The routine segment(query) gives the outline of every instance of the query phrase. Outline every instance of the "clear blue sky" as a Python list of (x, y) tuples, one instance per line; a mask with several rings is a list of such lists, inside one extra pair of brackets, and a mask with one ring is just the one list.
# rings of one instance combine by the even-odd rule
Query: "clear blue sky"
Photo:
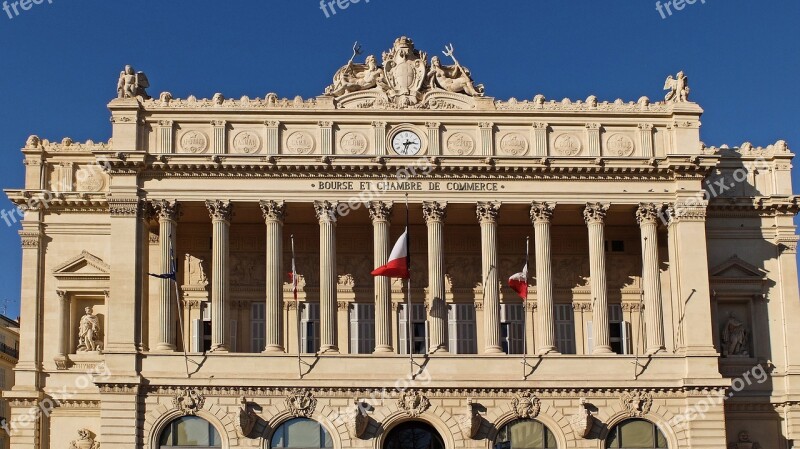
[[(118, 74), (126, 63), (149, 74), (152, 96), (167, 90), (177, 97), (210, 97), (217, 91), (229, 97), (262, 96), (271, 91), (285, 97), (320, 95), (335, 71), (349, 59), (352, 42), (360, 41), (366, 54), (384, 52), (398, 35), (407, 35), (432, 55), (452, 41), (459, 61), (470, 68), (477, 81), (485, 84), (489, 96), (529, 99), (539, 92), (550, 98), (584, 99), (592, 93), (602, 100), (637, 100), (641, 95), (660, 100), (665, 77), (682, 69), (689, 75), (693, 99), (704, 107), (702, 138), (709, 145), (752, 143), (763, 146), (784, 138), (795, 152), (800, 152), (799, 114), (800, 100), (800, 26), (800, 1), (699, 0), (663, 20), (652, 0), (607, 1), (467, 0), (363, 0), (327, 19), (316, 0), (141, 0), (134, 2), (99, 0), (47, 0), (12, 18), (0, 9), (0, 88), (2, 100), (0, 184), (5, 188), (23, 186), (22, 146), (30, 133), (55, 141), (67, 135), (77, 141), (109, 139), (108, 101), (114, 97)], [(17, 230), (0, 222), (0, 299), (9, 298), (8, 316), (16, 317), (18, 309), (21, 250)], [(3, 195), (0, 208), (12, 208)]]

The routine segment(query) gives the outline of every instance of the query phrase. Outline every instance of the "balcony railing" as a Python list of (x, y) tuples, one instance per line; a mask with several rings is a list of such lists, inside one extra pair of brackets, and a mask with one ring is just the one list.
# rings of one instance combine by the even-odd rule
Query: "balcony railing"
[(19, 350), (16, 348), (11, 347), (5, 344), (0, 344), (0, 352), (4, 353), (16, 359), (18, 359), (19, 354)]

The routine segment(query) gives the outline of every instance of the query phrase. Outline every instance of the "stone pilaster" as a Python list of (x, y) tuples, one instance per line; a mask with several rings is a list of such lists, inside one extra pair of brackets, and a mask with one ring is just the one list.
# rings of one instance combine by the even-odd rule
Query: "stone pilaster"
[[(160, 274), (171, 273), (173, 269), (177, 228), (177, 221), (180, 214), (180, 204), (175, 201), (162, 200), (152, 203), (159, 222)], [(159, 294), (158, 341), (154, 350), (159, 351), (172, 351), (176, 350), (175, 331), (175, 322), (176, 304), (174, 287), (171, 279), (159, 279)]]
[(325, 155), (333, 154), (334, 150), (333, 145), (333, 122), (329, 121), (319, 121), (318, 124), (320, 128), (321, 144), (321, 153)]
[(264, 122), (266, 129), (265, 154), (278, 154), (280, 146), (280, 129), (281, 123), (276, 120), (268, 120)]
[(538, 319), (537, 323), (538, 333), (538, 343), (537, 354), (557, 353), (555, 342), (554, 307), (551, 250), (551, 221), (555, 206), (554, 204), (533, 202), (530, 213), (534, 226), (537, 293)]
[[(42, 367), (41, 353), (40, 349), (41, 343), (43, 299), (41, 286), (42, 280), (42, 266), (41, 259), (43, 234), (41, 225), (38, 220), (39, 210), (27, 210), (22, 224), (22, 228), (19, 232), (22, 245), (22, 264), (20, 320), (24, 324), (20, 330), (20, 345), (19, 358), (15, 370), (15, 389), (36, 390), (40, 387), (40, 374)], [(35, 219), (29, 219), (32, 215)]]
[(265, 353), (284, 353), (283, 337), (283, 316), (282, 312), (283, 306), (283, 228), (286, 210), (285, 203), (281, 201), (270, 201), (260, 201), (260, 206), (265, 220), (266, 228), (266, 302), (265, 310), (266, 342)]
[(227, 151), (227, 122), (224, 120), (213, 120), (211, 124), (213, 128), (213, 152), (216, 154), (225, 154)]
[(444, 223), (447, 213), (447, 203), (431, 202), (423, 202), (423, 213), (427, 225), (428, 237), (428, 273), (429, 277), (428, 294), (428, 300), (430, 353), (447, 353), (447, 306), (445, 300), (445, 288), (444, 257), (443, 253)]
[(375, 146), (375, 154), (378, 156), (386, 155), (387, 153), (386, 130), (387, 122), (381, 121), (374, 121), (370, 124), (372, 124), (374, 134)]
[[(391, 279), (384, 276), (374, 276), (375, 312), (375, 353), (393, 353), (392, 338)], [(373, 227), (374, 267), (378, 267), (387, 264), (390, 250), (389, 235), (392, 210), (393, 206), (391, 202), (375, 201), (369, 204), (369, 212)]]
[(320, 353), (338, 353), (337, 334), (337, 315), (338, 311), (337, 292), (336, 237), (336, 228), (337, 220), (336, 211), (338, 204), (327, 201), (314, 201), (314, 207), (320, 227), (320, 339)]
[(494, 156), (494, 123), (488, 122), (479, 122), (480, 134), (481, 150), (481, 154), (485, 156)]
[(604, 221), (609, 206), (598, 203), (587, 203), (584, 212), (584, 218), (588, 228), (590, 267), (590, 286), (592, 298), (594, 354), (608, 354), (613, 353), (610, 344), (609, 316), (607, 294), (607, 279), (604, 241)]
[[(647, 340), (646, 352), (650, 355), (665, 349), (663, 326), (663, 317), (659, 268), (657, 228), (660, 209), (654, 203), (641, 203), (636, 212), (637, 221), (640, 225), (644, 266), (642, 280), (644, 293), (645, 321)], [(705, 246), (705, 239), (701, 242)]]
[(441, 135), (441, 122), (426, 122), (426, 126), (428, 138), (428, 146), (429, 144), (428, 154), (431, 156), (437, 156), (441, 155), (440, 135)]
[(500, 338), (501, 334), (500, 329), (500, 296), (499, 277), (497, 265), (498, 254), (497, 247), (497, 221), (501, 204), (497, 202), (478, 202), (476, 212), (481, 227), (482, 267), (482, 279), (484, 291), (483, 304), (485, 347), (484, 352), (488, 354), (503, 354)]
[(71, 298), (67, 291), (59, 290), (55, 293), (57, 293), (59, 300), (58, 331), (57, 340), (57, 350), (58, 350), (55, 362), (58, 369), (67, 369), (69, 349), (68, 347), (69, 337), (68, 333), (69, 329), (68, 322)]
[(211, 309), (212, 331), (211, 352), (228, 352), (230, 348), (229, 316), (230, 304), (230, 266), (229, 262), (230, 254), (229, 236), (230, 232), (230, 221), (232, 216), (233, 204), (229, 201), (214, 200), (205, 202), (212, 221), (212, 270)]

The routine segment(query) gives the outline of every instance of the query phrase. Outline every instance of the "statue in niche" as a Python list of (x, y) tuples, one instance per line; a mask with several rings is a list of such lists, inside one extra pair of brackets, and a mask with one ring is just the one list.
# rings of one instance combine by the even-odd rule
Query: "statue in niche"
[(665, 82), (664, 90), (669, 90), (665, 97), (665, 101), (675, 103), (684, 102), (688, 102), (688, 97), (690, 90), (688, 83), (688, 77), (681, 70), (674, 79), (671, 74)]
[(77, 352), (95, 352), (101, 350), (100, 335), (100, 325), (98, 317), (92, 313), (92, 307), (85, 307), (85, 314), (81, 319), (79, 325), (78, 345)]
[(484, 86), (480, 84), (475, 85), (471, 77), (469, 70), (461, 66), (454, 55), (454, 47), (451, 45), (445, 47), (444, 55), (452, 58), (455, 65), (451, 66), (443, 66), (438, 56), (434, 56), (431, 60), (431, 66), (428, 75), (428, 83), (431, 88), (440, 88), (453, 93), (463, 93), (476, 97), (482, 97), (484, 94)]
[(379, 66), (374, 55), (369, 55), (366, 59), (364, 64), (353, 64), (355, 57), (361, 54), (361, 49), (357, 42), (353, 48), (353, 55), (346, 66), (342, 67), (334, 76), (333, 83), (325, 91), (326, 95), (336, 96), (335, 97), (348, 93), (370, 89), (385, 85), (385, 81), (383, 68)]
[(143, 72), (135, 72), (132, 66), (126, 65), (124, 69), (120, 74), (117, 88), (118, 98), (134, 98), (141, 97), (144, 99), (150, 99), (150, 98), (145, 89), (150, 87), (149, 81)]
[(722, 334), (722, 351), (724, 357), (748, 357), (749, 353), (747, 350), (748, 332), (743, 322), (739, 321), (736, 317), (733, 312), (730, 312), (728, 319), (723, 327)]
[(738, 442), (730, 443), (728, 447), (731, 449), (761, 449), (760, 443), (751, 441), (750, 438), (749, 432), (745, 430), (738, 433)]

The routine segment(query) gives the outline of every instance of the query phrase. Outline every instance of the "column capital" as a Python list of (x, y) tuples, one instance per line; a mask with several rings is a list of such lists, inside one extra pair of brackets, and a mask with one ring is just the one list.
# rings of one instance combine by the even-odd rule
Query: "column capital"
[(587, 203), (583, 213), (585, 222), (588, 224), (598, 223), (602, 224), (604, 222), (607, 212), (611, 205), (599, 203)]
[(317, 219), (320, 224), (327, 223), (331, 223), (335, 224), (337, 220), (337, 212), (338, 202), (332, 202), (326, 200), (322, 201), (314, 201), (314, 207)]
[(390, 222), (393, 208), (393, 202), (373, 201), (368, 204), (368, 209), (371, 221), (374, 223), (379, 222)]
[(181, 205), (175, 200), (167, 200), (163, 199), (153, 201), (152, 205), (159, 221), (168, 220), (177, 221), (181, 213)]
[(22, 248), (38, 248), (40, 245), (43, 237), (43, 233), (39, 230), (21, 229), (18, 233), (21, 239)]
[(114, 196), (108, 198), (109, 208), (109, 214), (113, 217), (136, 217), (140, 215), (142, 208), (142, 201), (139, 197), (133, 196), (127, 197), (112, 197)]
[(286, 216), (286, 206), (284, 201), (264, 200), (259, 202), (259, 205), (266, 223), (275, 222), (283, 223)]
[(70, 301), (70, 297), (67, 291), (63, 290), (56, 290), (56, 292), (59, 298), (59, 300), (65, 303), (69, 303)]
[(654, 203), (640, 203), (636, 211), (636, 219), (640, 226), (648, 224), (656, 224), (659, 217), (662, 208), (658, 206)]
[(229, 222), (233, 215), (233, 204), (231, 201), (223, 200), (207, 200), (205, 203), (211, 218), (214, 221), (224, 221)]
[(477, 204), (476, 211), (477, 217), (480, 223), (496, 223), (497, 219), (499, 215), (501, 204), (500, 202), (478, 202)]
[(556, 205), (555, 203), (539, 202), (532, 202), (531, 205), (530, 215), (532, 222), (536, 223), (549, 222), (552, 218)]
[(447, 202), (427, 201), (423, 201), (423, 213), (426, 223), (437, 222), (442, 222), (446, 219), (447, 213)]

